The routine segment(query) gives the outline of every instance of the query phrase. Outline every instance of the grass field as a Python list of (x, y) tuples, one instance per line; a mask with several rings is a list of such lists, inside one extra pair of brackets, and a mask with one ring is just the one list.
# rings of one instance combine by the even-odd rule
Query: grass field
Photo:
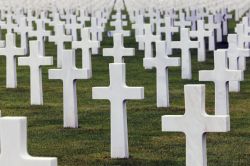
[[(63, 129), (62, 81), (58, 80), (48, 80), (48, 69), (54, 67), (43, 67), (44, 106), (30, 106), (29, 67), (18, 67), (18, 89), (5, 89), (5, 58), (0, 56), (0, 107), (3, 116), (28, 116), (28, 148), (31, 155), (38, 156), (45, 156), (58, 157), (59, 162), (59, 166), (64, 166), (121, 165), (142, 166), (153, 165), (181, 166), (185, 165), (185, 136), (181, 133), (165, 133), (161, 132), (161, 115), (176, 115), (184, 113), (184, 97), (183, 90), (185, 84), (198, 84), (198, 71), (205, 69), (213, 69), (213, 54), (208, 52), (206, 63), (198, 63), (196, 55), (192, 57), (193, 81), (181, 80), (180, 67), (169, 69), (170, 85), (170, 94), (171, 108), (156, 109), (156, 74), (155, 70), (145, 70), (142, 64), (144, 52), (136, 50), (136, 55), (133, 57), (125, 58), (127, 82), (128, 86), (141, 86), (145, 87), (145, 99), (140, 101), (127, 101), (130, 158), (122, 160), (110, 160), (110, 106), (108, 101), (100, 100), (92, 100), (92, 86), (109, 86), (109, 75), (108, 64), (112, 62), (112, 58), (100, 55), (92, 56), (93, 70), (93, 78), (89, 80), (77, 80), (78, 107), (80, 129)], [(208, 133), (207, 145), (208, 166), (249, 166), (250, 160), (250, 70), (249, 66), (245, 74), (245, 80), (242, 84), (241, 93), (230, 93), (231, 132), (226, 133)], [(206, 83), (206, 109), (209, 114), (213, 114), (214, 106), (214, 87), (213, 83)], [(54, 44), (46, 43), (46, 56), (52, 56), (56, 58), (56, 48)], [(138, 48), (134, 37), (124, 39), (126, 47)], [(102, 43), (102, 48), (112, 47), (112, 39), (107, 37), (104, 33), (104, 40)], [(81, 67), (81, 51), (77, 52), (77, 66)], [(230, 22), (230, 32), (234, 30), (235, 22)], [(180, 57), (180, 52), (176, 50), (173, 56)], [(56, 59), (54, 59), (54, 64), (56, 64)], [(249, 60), (247, 65), (250, 65)]]

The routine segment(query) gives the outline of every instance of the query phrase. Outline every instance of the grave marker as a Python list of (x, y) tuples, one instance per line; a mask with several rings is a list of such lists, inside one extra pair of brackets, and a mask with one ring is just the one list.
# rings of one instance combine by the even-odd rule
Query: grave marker
[(57, 79), (62, 80), (63, 84), (63, 108), (64, 126), (65, 128), (69, 127), (70, 128), (77, 128), (78, 126), (78, 122), (77, 103), (76, 84), (76, 80), (79, 79), (88, 79), (90, 78), (90, 74), (89, 70), (84, 68), (82, 69), (77, 69), (75, 65), (75, 51), (73, 50), (65, 50), (63, 51), (62, 60), (62, 68), (60, 69), (50, 69), (49, 72), (49, 79)]
[(18, 55), (25, 55), (25, 49), (21, 48), (17, 48), (16, 45), (16, 38), (15, 34), (11, 33), (7, 33), (6, 36), (6, 43), (4, 48), (0, 48), (0, 56), (5, 56), (6, 58), (6, 87), (9, 88), (16, 88), (17, 86), (16, 66), (16, 60)]
[(109, 65), (110, 77), (110, 83), (109, 87), (93, 87), (92, 93), (93, 99), (108, 99), (111, 104), (111, 158), (129, 158), (128, 143), (128, 137), (127, 122), (126, 101), (134, 99), (144, 99), (144, 88), (134, 87), (130, 87), (126, 86), (125, 80), (125, 74), (126, 72), (124, 63), (114, 63)]
[(168, 72), (168, 68), (172, 66), (180, 66), (180, 58), (176, 58), (170, 57), (166, 54), (166, 45), (164, 41), (159, 41), (157, 42), (156, 43), (156, 56), (153, 58), (144, 58), (144, 66), (146, 66), (148, 68), (156, 68), (157, 86), (157, 107), (168, 107), (170, 106), (169, 101), (169, 85)]
[(18, 65), (21, 66), (29, 66), (30, 70), (30, 91), (31, 105), (43, 105), (43, 98), (42, 79), (42, 72), (41, 67), (47, 65), (53, 65), (53, 57), (47, 57), (43, 56), (45, 55), (44, 41), (41, 41), (41, 43), (38, 41), (31, 41), (29, 42), (30, 48), (30, 56), (28, 57), (19, 57), (18, 60)]
[(114, 63), (123, 63), (124, 61), (123, 57), (126, 56), (134, 56), (135, 54), (135, 49), (133, 48), (124, 48), (123, 35), (118, 33), (119, 34), (114, 34), (113, 38), (114, 42), (113, 40), (114, 45), (113, 48), (104, 48), (103, 51), (103, 56), (113, 56), (114, 58)]
[(57, 159), (55, 158), (33, 157), (28, 154), (27, 149), (27, 119), (23, 117), (2, 117), (4, 118), (0, 118), (0, 143), (1, 147), (0, 160), (0, 165), (3, 166), (57, 166)]
[(85, 68), (89, 70), (91, 77), (92, 75), (92, 68), (91, 53), (91, 49), (95, 48), (99, 48), (100, 47), (100, 43), (99, 41), (95, 41), (91, 40), (90, 35), (90, 29), (88, 28), (85, 28), (81, 29), (81, 41), (73, 41), (72, 44), (72, 48), (75, 49), (81, 49), (82, 51), (82, 62), (83, 68)]
[(206, 138), (207, 133), (212, 132), (228, 132), (230, 129), (230, 122), (229, 115), (208, 115), (205, 110), (205, 85), (185, 85), (184, 89), (185, 95), (185, 115), (170, 115), (162, 116), (162, 131), (173, 132), (184, 132), (186, 137), (186, 166), (207, 166)]
[(182, 79), (192, 79), (191, 59), (191, 57), (190, 48), (199, 48), (199, 42), (195, 41), (191, 41), (190, 38), (190, 34), (189, 29), (185, 28), (182, 28), (181, 31), (180, 37), (180, 41), (174, 41), (171, 43), (171, 47), (175, 49), (181, 49), (181, 59), (182, 75)]
[(226, 50), (217, 50), (216, 52), (215, 50), (214, 61), (214, 70), (209, 70), (199, 71), (199, 81), (213, 81), (215, 85), (215, 114), (218, 115), (229, 115), (229, 100), (228, 87), (229, 89), (228, 82), (231, 81), (242, 81), (243, 79), (243, 72), (238, 70), (230, 70), (228, 69), (228, 65), (227, 56), (228, 54)]

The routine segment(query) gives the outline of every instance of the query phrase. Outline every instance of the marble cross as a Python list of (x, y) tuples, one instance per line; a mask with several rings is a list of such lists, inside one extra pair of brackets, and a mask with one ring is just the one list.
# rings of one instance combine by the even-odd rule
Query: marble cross
[(205, 30), (204, 21), (205, 20), (198, 20), (197, 27), (197, 31), (192, 31), (190, 32), (190, 36), (193, 37), (197, 38), (200, 43), (200, 47), (198, 49), (198, 61), (200, 62), (204, 62), (206, 59), (206, 52), (205, 41), (205, 37), (209, 37), (214, 35), (213, 32), (214, 31), (209, 31)]
[(209, 70), (199, 71), (199, 81), (213, 81), (215, 85), (215, 114), (218, 115), (229, 115), (229, 96), (228, 91), (229, 87), (228, 82), (231, 81), (242, 81), (243, 79), (243, 71), (237, 70), (229, 70), (228, 67), (228, 63), (227, 54), (228, 56), (227, 50), (216, 50), (214, 56), (214, 70)]
[(97, 11), (96, 10), (95, 15), (98, 19), (98, 26), (103, 27), (101, 28), (105, 28), (105, 24), (106, 24), (108, 20), (106, 19), (103, 12), (101, 11)]
[(42, 11), (40, 14), (40, 19), (44, 21), (45, 23), (46, 24), (47, 23), (48, 25), (51, 21), (51, 18), (48, 18), (48, 11)]
[(49, 40), (50, 42), (54, 42), (56, 44), (57, 48), (57, 66), (59, 69), (62, 65), (62, 57), (63, 53), (62, 53), (64, 49), (64, 43), (67, 42), (71, 42), (72, 40), (72, 36), (66, 35), (65, 34), (65, 29), (64, 24), (57, 24), (55, 27), (55, 35), (53, 36), (49, 36)]
[(144, 35), (140, 35), (136, 36), (136, 41), (139, 42), (143, 42), (145, 46), (145, 54), (144, 56), (145, 58), (149, 58), (153, 57), (153, 45), (151, 44), (155, 43), (155, 42), (160, 40), (160, 36), (158, 35), (153, 35), (152, 30), (152, 28), (150, 24), (145, 24), (144, 27), (145, 32)]
[(135, 54), (135, 49), (133, 48), (124, 48), (124, 46), (123, 35), (119, 33), (115, 34), (114, 33), (113, 40), (114, 45), (113, 48), (104, 48), (103, 51), (103, 56), (113, 56), (114, 58), (114, 63), (124, 63), (124, 61), (123, 57), (126, 56), (134, 56)]
[(58, 25), (60, 25), (65, 23), (61, 20), (60, 15), (57, 11), (53, 13), (53, 18), (51, 22), (49, 23), (51, 27), (52, 25), (55, 29), (57, 26)]
[[(90, 30), (91, 34), (91, 39), (94, 41), (102, 41), (103, 39), (102, 34), (104, 31), (103, 27), (98, 26), (98, 19), (94, 17), (91, 17), (91, 26)], [(99, 53), (99, 49), (97, 48), (93, 48), (92, 50), (92, 54), (97, 54)]]
[[(239, 48), (238, 45), (238, 35), (236, 34), (229, 34), (228, 37), (228, 41), (229, 45), (228, 49), (227, 53), (228, 52), (229, 67), (230, 70), (239, 70), (239, 58), (241, 57), (245, 58), (250, 56), (250, 50), (248, 49)], [(229, 91), (232, 92), (239, 92), (240, 90), (240, 82), (238, 81), (229, 81)]]
[(117, 11), (115, 15), (112, 15), (112, 19), (116, 19), (114, 20), (121, 19), (126, 19), (126, 15), (124, 15), (120, 12), (122, 11)]
[(99, 48), (100, 47), (100, 43), (99, 41), (95, 41), (91, 40), (90, 33), (90, 29), (88, 28), (82, 28), (81, 31), (81, 41), (73, 41), (72, 44), (72, 48), (75, 49), (81, 49), (82, 51), (82, 62), (83, 68), (85, 68), (89, 70), (91, 77), (92, 75), (92, 68), (91, 53), (91, 49), (95, 48)]
[(174, 27), (175, 26), (182, 28), (185, 28), (191, 26), (191, 22), (190, 21), (186, 21), (185, 14), (182, 12), (180, 12), (179, 19), (179, 21), (175, 21), (174, 23)]
[(109, 87), (93, 87), (92, 93), (93, 99), (108, 99), (111, 104), (111, 158), (129, 158), (128, 141), (127, 116), (126, 107), (126, 101), (134, 99), (144, 99), (144, 88), (136, 87), (130, 87), (126, 86), (126, 80), (125, 78), (126, 74), (125, 63), (114, 63), (109, 65), (110, 75), (110, 83)]
[(60, 69), (50, 69), (49, 72), (49, 79), (57, 79), (62, 80), (63, 84), (63, 109), (64, 127), (67, 128), (67, 127), (72, 128), (77, 128), (78, 126), (77, 102), (76, 85), (76, 80), (79, 79), (88, 79), (90, 78), (90, 74), (89, 70), (84, 68), (82, 69), (77, 69), (75, 65), (75, 51), (73, 50), (65, 50), (61, 53), (63, 53), (62, 58), (62, 68)]
[(33, 157), (28, 154), (27, 147), (27, 119), (24, 117), (2, 117), (4, 118), (0, 118), (0, 143), (1, 147), (0, 160), (0, 165), (3, 166), (57, 166), (57, 158), (34, 157)]
[[(242, 23), (244, 26), (244, 32), (246, 36), (249, 36), (250, 34), (250, 19), (249, 21), (250, 18), (246, 17), (243, 17), (242, 19)], [(249, 45), (249, 41), (246, 45), (248, 46)]]
[(207, 115), (205, 108), (205, 85), (185, 85), (184, 89), (185, 97), (185, 115), (168, 115), (162, 116), (162, 131), (171, 132), (181, 132), (185, 133), (186, 139), (186, 166), (207, 166), (206, 135), (210, 132), (226, 132), (230, 131), (230, 120), (229, 115)]
[(78, 40), (77, 35), (78, 29), (81, 29), (82, 27), (82, 25), (77, 22), (77, 20), (76, 15), (71, 15), (70, 18), (70, 23), (65, 25), (65, 28), (68, 30), (70, 30), (72, 37), (73, 41), (77, 41)]
[(34, 28), (33, 24), (37, 18), (36, 17), (35, 15), (34, 17), (34, 11), (31, 9), (30, 8), (27, 12), (27, 16), (26, 19), (27, 17), (28, 26), (30, 29), (31, 30), (35, 29)]
[(17, 86), (16, 65), (16, 62), (17, 56), (21, 56), (26, 55), (25, 53), (25, 49), (21, 48), (17, 48), (16, 45), (16, 38), (15, 34), (11, 33), (7, 33), (6, 36), (6, 41), (5, 46), (4, 48), (0, 48), (0, 56), (5, 56), (6, 58), (6, 87), (9, 88), (16, 88)]
[[(215, 23), (214, 19), (214, 15), (209, 15), (208, 18), (208, 22), (209, 23), (205, 24), (205, 28), (211, 31), (216, 31), (216, 40), (217, 42), (221, 42), (222, 40), (222, 31), (221, 22)], [(210, 49), (208, 50), (212, 51), (215, 50), (215, 44), (214, 42), (216, 41), (211, 41), (215, 39), (211, 37), (210, 39), (209, 37), (209, 47)]]
[(125, 37), (129, 37), (131, 35), (130, 32), (131, 31), (127, 31), (123, 30), (122, 20), (119, 19), (115, 21), (110, 24), (115, 27), (115, 30), (113, 31), (111, 31), (110, 36), (113, 36), (115, 34), (120, 33)]
[[(250, 41), (250, 36), (245, 34), (245, 28), (243, 24), (237, 24), (237, 25), (235, 29), (236, 34), (237, 32), (238, 38), (238, 47), (242, 49), (245, 49), (246, 47), (246, 43), (249, 43)], [(239, 62), (239, 69), (244, 71), (245, 69), (246, 71), (246, 58), (244, 57), (240, 57)]]
[(200, 44), (199, 43), (198, 41), (191, 41), (190, 38), (190, 33), (188, 28), (182, 28), (181, 30), (180, 37), (180, 41), (172, 41), (171, 46), (174, 49), (181, 49), (181, 59), (182, 75), (182, 79), (192, 79), (192, 73), (191, 60), (191, 56), (190, 49), (192, 48), (196, 48), (198, 49)]
[(35, 37), (37, 38), (37, 42), (38, 40), (41, 44), (42, 41), (45, 41), (45, 38), (51, 35), (51, 32), (46, 30), (45, 24), (43, 20), (37, 19), (36, 22), (36, 27), (37, 27), (35, 31), (31, 30), (33, 31), (29, 31), (29, 37)]
[[(136, 20), (135, 24), (132, 25), (132, 28), (135, 29), (135, 36), (140, 36), (144, 35), (144, 29), (143, 27), (144, 23), (144, 19), (143, 15), (139, 14), (136, 16)], [(138, 45), (139, 48), (137, 49), (142, 50), (146, 49), (144, 47), (144, 42), (139, 42)]]
[[(214, 17), (213, 15), (209, 15), (208, 18), (208, 22), (209, 23), (205, 24), (205, 29), (206, 29), (213, 32), (214, 34), (216, 29), (217, 35), (221, 32), (221, 24), (214, 23)], [(213, 51), (217, 48), (214, 47), (216, 46), (215, 43), (215, 35), (213, 36), (211, 36), (208, 38), (209, 42), (209, 51)]]
[(53, 57), (45, 57), (45, 52), (44, 43), (43, 39), (40, 43), (40, 41), (31, 41), (29, 42), (30, 48), (30, 56), (28, 57), (19, 57), (18, 60), (18, 65), (21, 66), (29, 66), (30, 68), (30, 89), (31, 101), (31, 105), (43, 105), (43, 97), (42, 78), (42, 71), (41, 67), (47, 65), (53, 65)]
[(175, 33), (179, 32), (179, 28), (178, 27), (174, 27), (172, 24), (172, 19), (169, 17), (165, 17), (164, 21), (165, 25), (163, 28), (162, 26), (160, 31), (164, 31), (163, 32), (165, 35), (165, 39), (167, 47), (167, 49), (166, 50), (168, 55), (172, 55), (172, 51), (171, 46), (173, 33)]
[(85, 14), (86, 10), (85, 12), (85, 9), (81, 9), (80, 11), (80, 15), (81, 16), (77, 17), (77, 21), (79, 21), (81, 23), (82, 27), (86, 27), (85, 26), (86, 21), (90, 21), (90, 17)]
[(19, 26), (15, 28), (15, 32), (16, 32), (21, 35), (21, 48), (24, 48), (25, 50), (25, 54), (28, 54), (29, 52), (28, 37), (28, 33), (31, 29), (28, 27), (27, 20), (25, 17), (23, 17), (20, 19), (20, 23)]
[(221, 35), (217, 37), (217, 41), (220, 42), (222, 41), (223, 33), (223, 20), (224, 22), (223, 13), (221, 11), (217, 11), (216, 13), (215, 11), (214, 18), (215, 23), (219, 24), (221, 29)]
[(144, 66), (146, 66), (148, 68), (152, 68), (152, 67), (156, 68), (157, 92), (157, 107), (168, 107), (170, 106), (169, 101), (169, 85), (168, 72), (168, 68), (174, 66), (180, 66), (180, 58), (168, 57), (168, 54), (166, 54), (166, 46), (165, 41), (159, 41), (157, 42), (156, 43), (156, 56), (153, 58), (144, 58), (144, 62), (143, 60)]
[(224, 8), (222, 12), (223, 14), (223, 24), (222, 22), (223, 28), (223, 35), (228, 35), (228, 20), (232, 19), (233, 17), (231, 13), (230, 15), (227, 8)]
[(197, 23), (199, 19), (200, 19), (202, 18), (198, 15), (197, 10), (191, 10), (191, 15), (186, 19), (189, 21), (191, 21), (191, 29), (192, 31), (196, 31), (197, 29)]
[(3, 26), (2, 24), (2, 28), (7, 30), (7, 33), (12, 33), (13, 31), (17, 26), (17, 24), (13, 23), (13, 18), (11, 14), (8, 14), (6, 20), (6, 22)]

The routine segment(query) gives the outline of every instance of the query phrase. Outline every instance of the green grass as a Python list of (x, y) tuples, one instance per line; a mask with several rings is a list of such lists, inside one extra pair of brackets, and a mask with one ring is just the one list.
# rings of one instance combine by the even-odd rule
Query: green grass
[[(5, 60), (1, 55), (0, 60), (0, 104), (3, 116), (28, 116), (28, 148), (31, 155), (38, 156), (53, 156), (58, 157), (59, 166), (64, 166), (121, 165), (142, 166), (153, 165), (181, 166), (185, 165), (185, 136), (181, 133), (166, 133), (161, 132), (161, 115), (167, 115), (184, 114), (184, 98), (183, 89), (185, 84), (189, 84), (198, 83), (198, 71), (205, 69), (213, 69), (213, 54), (208, 52), (206, 63), (198, 63), (196, 55), (192, 57), (193, 80), (181, 80), (180, 67), (170, 68), (169, 72), (170, 86), (170, 94), (171, 108), (156, 109), (156, 77), (155, 70), (145, 70), (142, 64), (144, 52), (136, 50), (136, 55), (133, 57), (125, 58), (126, 66), (126, 78), (128, 86), (141, 86), (145, 87), (145, 99), (137, 101), (127, 101), (130, 158), (122, 160), (114, 160), (110, 159), (110, 105), (108, 101), (100, 100), (92, 100), (92, 86), (109, 86), (109, 75), (108, 64), (113, 62), (111, 57), (103, 57), (102, 55), (92, 56), (93, 64), (93, 78), (89, 80), (77, 80), (78, 107), (80, 129), (63, 129), (62, 84), (61, 80), (48, 80), (48, 69), (54, 67), (43, 67), (44, 106), (30, 106), (29, 71), (29, 67), (18, 67), (18, 89), (5, 89)], [(209, 133), (207, 141), (208, 166), (248, 166), (250, 161), (250, 72), (249, 67), (245, 74), (245, 80), (242, 84), (241, 93), (230, 93), (231, 132), (226, 133)], [(209, 114), (213, 114), (214, 106), (214, 87), (213, 83), (206, 83), (206, 108)], [(46, 55), (56, 57), (56, 48), (54, 44), (46, 43)], [(102, 48), (112, 47), (112, 39), (107, 37), (104, 33), (104, 40), (102, 43)], [(137, 47), (134, 37), (124, 39), (126, 47)], [(77, 66), (81, 66), (81, 53), (77, 51)], [(230, 25), (230, 32), (232, 32), (234, 25), (234, 21)], [(175, 51), (174, 56), (180, 57), (179, 51)]]

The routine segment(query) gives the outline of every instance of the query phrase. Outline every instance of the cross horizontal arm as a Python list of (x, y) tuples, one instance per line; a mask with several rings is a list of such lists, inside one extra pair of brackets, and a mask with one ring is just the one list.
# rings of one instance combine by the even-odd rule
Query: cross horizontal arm
[(182, 115), (164, 115), (166, 116), (162, 116), (162, 131), (177, 132), (184, 132), (186, 130), (186, 126), (184, 122), (183, 124), (184, 116)]
[(105, 99), (110, 100), (110, 98), (111, 98), (109, 94), (110, 94), (110, 88), (108, 87), (93, 87), (92, 90), (92, 98), (95, 99)]
[(74, 79), (87, 79), (91, 78), (90, 70), (88, 69), (76, 69), (76, 67), (73, 73), (74, 77)]
[(62, 80), (63, 78), (63, 76), (62, 69), (50, 69), (48, 74), (49, 76), (48, 75), (49, 79), (57, 79)]
[(205, 124), (209, 124), (207, 125), (206, 126), (206, 132), (226, 132), (230, 131), (230, 119), (228, 115), (219, 115), (213, 116), (215, 115), (209, 116), (211, 115), (206, 115), (205, 118)]
[(144, 99), (144, 88), (140, 87), (128, 87), (126, 86), (123, 93), (121, 94), (124, 94), (126, 99), (133, 100), (140, 99)]

